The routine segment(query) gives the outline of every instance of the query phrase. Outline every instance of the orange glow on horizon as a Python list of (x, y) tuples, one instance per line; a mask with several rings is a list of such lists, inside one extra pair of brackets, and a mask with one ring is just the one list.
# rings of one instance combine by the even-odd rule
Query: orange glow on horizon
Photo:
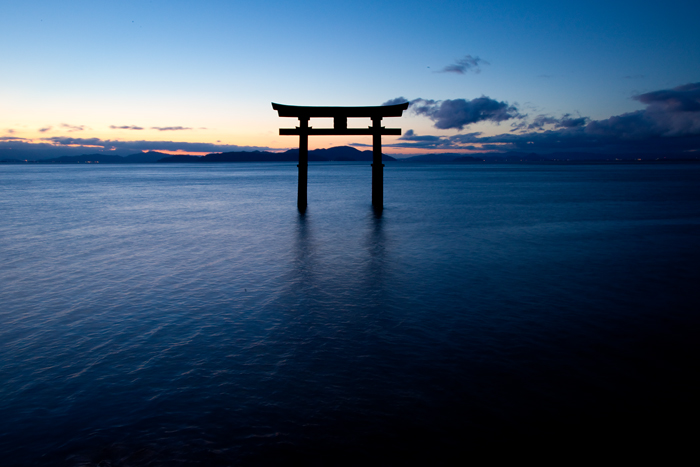
[(156, 152), (161, 153), (172, 155), (187, 155), (202, 156), (212, 153), (210, 152), (196, 152), (180, 150), (175, 151), (171, 150), (159, 149), (154, 149), (150, 150), (141, 150), (142, 153), (152, 152)]
[[(235, 136), (232, 141), (227, 139), (204, 142), (196, 138), (183, 138), (182, 143), (186, 145), (201, 143), (214, 145), (211, 151), (189, 151), (185, 149), (158, 149), (158, 141), (142, 141), (149, 144), (150, 148), (139, 150), (145, 152), (152, 151), (170, 155), (184, 155), (203, 156), (214, 153), (231, 152), (248, 152), (256, 150), (279, 153), (298, 148), (298, 137), (267, 138), (260, 140), (239, 141)], [(81, 134), (75, 143), (55, 141), (46, 137), (26, 137), (12, 135), (12, 139), (19, 143), (30, 144), (43, 144), (55, 147), (98, 149), (108, 153), (116, 150), (115, 143), (139, 143), (137, 139), (101, 140), (91, 134)], [(470, 149), (456, 147), (446, 148), (395, 147), (390, 145), (403, 142), (392, 137), (383, 142), (382, 150), (384, 154), (396, 156), (411, 156), (425, 154), (443, 153), (468, 155), (475, 153), (499, 153), (499, 150), (478, 148), (479, 144), (470, 144)], [(326, 149), (342, 146), (349, 146), (360, 151), (372, 151), (372, 145), (362, 139), (354, 138), (330, 138), (322, 136), (309, 138), (309, 150)], [(80, 139), (90, 138), (98, 139), (93, 144), (79, 143)], [(219, 144), (223, 146), (239, 146), (241, 149), (215, 148)], [(168, 143), (172, 146), (172, 141), (162, 141)], [(132, 152), (139, 152), (137, 148)], [(252, 149), (243, 149), (247, 146)]]

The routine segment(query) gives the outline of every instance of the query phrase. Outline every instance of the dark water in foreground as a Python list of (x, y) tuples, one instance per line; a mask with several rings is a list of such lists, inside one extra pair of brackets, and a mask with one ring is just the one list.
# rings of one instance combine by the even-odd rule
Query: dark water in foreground
[(309, 209), (304, 217), (295, 210), (296, 167), (292, 164), (81, 166), (0, 166), (0, 450), (3, 465), (217, 465), (398, 463), (457, 455), (465, 459), (488, 447), (494, 454), (515, 449), (550, 450), (552, 445), (588, 450), (603, 446), (685, 448), (695, 442), (696, 407), (700, 311), (700, 165), (485, 166), (387, 164), (384, 214), (378, 218), (370, 207), (370, 166), (332, 163), (310, 166)]

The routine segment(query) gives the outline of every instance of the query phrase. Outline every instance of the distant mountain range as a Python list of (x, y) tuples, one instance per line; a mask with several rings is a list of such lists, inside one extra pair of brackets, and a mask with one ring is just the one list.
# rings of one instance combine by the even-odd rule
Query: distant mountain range
[[(264, 151), (238, 152), (215, 153), (204, 156), (199, 156), (177, 155), (164, 158), (157, 162), (196, 163), (221, 162), (294, 162), (298, 161), (299, 155), (299, 149), (292, 149), (281, 153), (277, 153)], [(325, 149), (309, 150), (309, 161), (373, 161), (372, 150), (361, 151), (349, 146), (342, 146)], [(383, 154), (382, 161), (397, 161), (393, 157)]]
[[(109, 164), (132, 163), (153, 163), (157, 162), (174, 163), (244, 162), (298, 162), (299, 149), (292, 149), (287, 151), (279, 153), (263, 151), (212, 153), (205, 156), (179, 155), (174, 155), (153, 151), (125, 156), (98, 154), (91, 154), (75, 156), (64, 156), (39, 160), (34, 162), (45, 163), (62, 163), (66, 164), (83, 163), (105, 163)], [(373, 157), (371, 150), (361, 151), (349, 146), (342, 146), (326, 149), (309, 150), (309, 161), (372, 161)], [(392, 157), (385, 154), (381, 156), (383, 161), (397, 161)], [(17, 163), (25, 161), (5, 159), (0, 162), (11, 163)]]
[[(656, 160), (679, 161), (700, 161), (700, 154), (676, 154), (654, 155), (581, 153), (577, 152), (543, 154), (515, 152), (505, 153), (471, 153), (467, 155), (456, 153), (433, 153), (397, 158), (383, 154), (382, 161), (438, 163), (505, 162), (559, 162)], [(98, 154), (57, 157), (28, 162), (45, 163), (105, 163), (109, 164), (130, 163), (203, 163), (230, 162), (298, 162), (299, 149), (293, 149), (278, 153), (266, 151), (212, 153), (205, 156), (174, 155), (153, 151), (138, 153), (125, 156)], [(361, 151), (347, 145), (325, 149), (309, 150), (309, 161), (315, 162), (332, 161), (359, 161), (372, 162), (372, 150)], [(0, 163), (22, 163), (26, 162), (13, 159), (2, 159)]]

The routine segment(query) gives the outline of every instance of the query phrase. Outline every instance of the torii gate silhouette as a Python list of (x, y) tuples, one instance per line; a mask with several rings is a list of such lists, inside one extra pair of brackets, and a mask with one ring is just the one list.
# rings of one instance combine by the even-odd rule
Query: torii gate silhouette
[[(279, 135), (299, 135), (299, 160), (298, 197), (297, 202), (299, 210), (303, 212), (307, 206), (308, 152), (308, 135), (371, 135), (373, 139), (372, 188), (372, 205), (378, 209), (383, 209), (383, 170), (381, 140), (381, 135), (401, 135), (401, 129), (395, 128), (385, 128), (380, 125), (383, 117), (401, 117), (404, 110), (408, 108), (409, 102), (396, 105), (355, 107), (329, 107), (295, 106), (272, 103), (273, 110), (278, 111), (279, 117), (294, 117), (299, 119), (300, 126), (293, 129), (287, 128), (280, 128)], [(334, 118), (334, 128), (312, 128), (308, 124), (310, 118)], [(373, 124), (366, 129), (362, 128), (347, 128), (347, 118), (371, 118)]]

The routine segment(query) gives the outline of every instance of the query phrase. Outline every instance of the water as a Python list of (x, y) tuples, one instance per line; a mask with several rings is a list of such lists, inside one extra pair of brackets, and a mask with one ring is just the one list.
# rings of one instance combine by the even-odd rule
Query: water
[(296, 210), (296, 165), (260, 164), (73, 166), (41, 165), (0, 167), (0, 447), (4, 465), (328, 465), (368, 463), (400, 464), (409, 460), (466, 456), (487, 446), (502, 450), (516, 446), (545, 451), (553, 444), (580, 447), (625, 445), (623, 432), (639, 443), (681, 446), (693, 434), (682, 423), (694, 421), (700, 300), (700, 165), (429, 165), (388, 163), (385, 172), (385, 209), (380, 217), (370, 208), (371, 170), (367, 164), (323, 163), (309, 167), (309, 209), (303, 217)]

